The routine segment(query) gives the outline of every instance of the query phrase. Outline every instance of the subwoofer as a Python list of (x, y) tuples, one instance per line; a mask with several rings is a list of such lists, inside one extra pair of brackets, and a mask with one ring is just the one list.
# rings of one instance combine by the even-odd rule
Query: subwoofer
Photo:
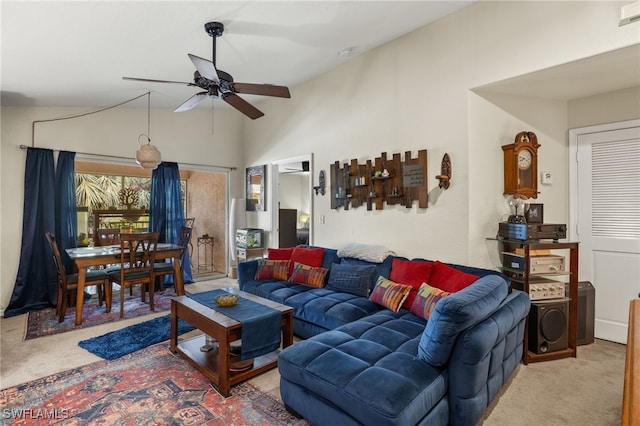
[(529, 318), (529, 328), (528, 332), (529, 342), (529, 350), (539, 354), (552, 352), (567, 349), (568, 345), (568, 299), (563, 299), (558, 301), (553, 301), (532, 303)]
[[(589, 281), (578, 282), (578, 297), (577, 320), (577, 345), (586, 345), (594, 342), (595, 310), (595, 289)], [(565, 287), (566, 294), (569, 294), (569, 284), (567, 283)]]

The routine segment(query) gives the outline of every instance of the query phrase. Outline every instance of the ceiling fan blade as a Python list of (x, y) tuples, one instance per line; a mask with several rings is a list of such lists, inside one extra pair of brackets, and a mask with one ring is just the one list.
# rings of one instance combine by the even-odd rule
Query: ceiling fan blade
[(256, 119), (263, 116), (265, 114), (259, 110), (249, 103), (240, 97), (233, 93), (226, 93), (222, 95), (222, 99), (235, 108), (247, 116), (252, 119)]
[(268, 84), (234, 83), (236, 82), (230, 84), (236, 93), (277, 97), (290, 98), (290, 93), (288, 88), (284, 86), (280, 86)]
[(142, 78), (126, 77), (122, 77), (123, 80), (138, 81), (144, 82), (161, 83), (167, 83), (184, 85), (191, 86), (195, 86), (195, 84), (187, 82), (176, 81), (164, 80), (150, 79)]
[(190, 54), (188, 54), (190, 59), (200, 74), (207, 79), (219, 84), (220, 81), (216, 70), (214, 64), (210, 61), (206, 59)]
[(203, 100), (208, 97), (208, 92), (201, 92), (194, 95), (173, 111), (176, 112), (183, 112), (188, 111), (195, 107), (199, 103)]

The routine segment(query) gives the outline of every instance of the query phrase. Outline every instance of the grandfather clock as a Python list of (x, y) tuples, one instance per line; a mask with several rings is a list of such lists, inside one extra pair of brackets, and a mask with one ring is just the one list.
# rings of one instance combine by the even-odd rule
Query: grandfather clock
[(537, 187), (537, 153), (540, 146), (537, 141), (536, 133), (523, 131), (516, 135), (514, 143), (502, 146), (504, 161), (504, 195), (508, 194), (518, 196), (525, 199), (532, 198), (536, 199), (538, 194)]

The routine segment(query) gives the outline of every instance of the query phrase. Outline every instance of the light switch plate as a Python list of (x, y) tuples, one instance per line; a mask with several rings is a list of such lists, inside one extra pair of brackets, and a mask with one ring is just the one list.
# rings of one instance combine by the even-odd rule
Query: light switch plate
[(541, 173), (541, 183), (544, 184), (552, 184), (553, 181), (551, 172), (544, 171), (542, 172)]

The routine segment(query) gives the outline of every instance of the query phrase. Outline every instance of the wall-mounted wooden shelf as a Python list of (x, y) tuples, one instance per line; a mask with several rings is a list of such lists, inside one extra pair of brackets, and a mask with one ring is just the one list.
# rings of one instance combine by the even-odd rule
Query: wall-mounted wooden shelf
[[(390, 160), (385, 152), (373, 160), (367, 160), (365, 164), (358, 164), (358, 160), (353, 159), (341, 166), (339, 160), (330, 166), (331, 188), (332, 199), (330, 208), (335, 209), (342, 207), (347, 211), (350, 207), (357, 208), (365, 203), (367, 210), (381, 210), (385, 202), (389, 205), (399, 204), (411, 209), (414, 200), (418, 201), (418, 208), (427, 208), (428, 204), (427, 171), (427, 150), (419, 150), (417, 158), (412, 158), (410, 151), (405, 152), (403, 162), (400, 153), (393, 154)], [(387, 176), (376, 176), (376, 172), (381, 173), (385, 170), (389, 172)]]

